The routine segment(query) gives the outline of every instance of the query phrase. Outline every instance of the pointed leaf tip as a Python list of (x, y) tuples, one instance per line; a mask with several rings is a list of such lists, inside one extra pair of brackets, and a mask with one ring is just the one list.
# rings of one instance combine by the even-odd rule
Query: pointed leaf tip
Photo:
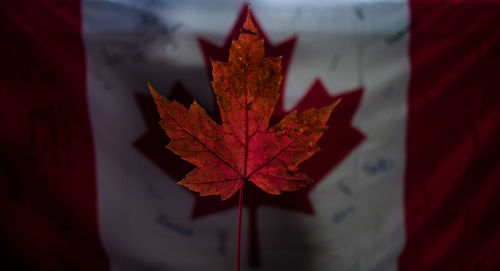
[(331, 106), (332, 106), (332, 109), (336, 108), (340, 102), (341, 102), (342, 98), (338, 98)]
[(338, 105), (341, 101), (341, 98), (339, 98), (333, 103), (332, 104), (321, 109), (319, 110), (324, 110), (325, 114), (323, 116), (322, 121), (323, 123), (327, 123), (330, 118), (331, 114), (333, 111)]
[(157, 107), (159, 108), (161, 104), (162, 104), (169, 101), (168, 100), (162, 96), (157, 92), (154, 89), (148, 81), (148, 87)]
[(147, 86), (148, 84), (148, 90), (149, 88), (150, 92), (155, 99), (156, 99), (157, 95), (158, 97), (159, 95), (154, 89), (148, 81)]
[(246, 18), (243, 27), (242, 31), (243, 30), (244, 30), (252, 32), (256, 34), (258, 34), (258, 31), (253, 22), (251, 14), (251, 5), (249, 4), (247, 9), (247, 13)]
[(329, 116), (338, 105), (341, 101), (341, 98), (340, 98), (338, 99), (333, 103), (330, 105), (325, 107), (326, 110), (328, 110), (328, 114)]

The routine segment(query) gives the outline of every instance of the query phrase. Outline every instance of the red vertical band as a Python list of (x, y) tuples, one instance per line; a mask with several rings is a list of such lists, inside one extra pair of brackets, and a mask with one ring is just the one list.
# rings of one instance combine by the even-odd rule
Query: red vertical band
[(400, 270), (500, 270), (500, 214), (500, 97), (499, 78), (500, 49), (500, 5), (498, 1), (426, 1), (410, 0), (411, 24), (410, 56), (411, 72), (409, 91), (409, 112), (407, 136), (407, 164), (405, 188), (406, 246), (399, 262)]
[(9, 266), (6, 270), (109, 270), (108, 260), (99, 240), (97, 218), (96, 171), (93, 145), (86, 94), (86, 71), (81, 29), (81, 1), (31, 0), (18, 1), (5, 0), (0, 2), (0, 130), (0, 206), (1, 212), (0, 245), (5, 251), (2, 266)]

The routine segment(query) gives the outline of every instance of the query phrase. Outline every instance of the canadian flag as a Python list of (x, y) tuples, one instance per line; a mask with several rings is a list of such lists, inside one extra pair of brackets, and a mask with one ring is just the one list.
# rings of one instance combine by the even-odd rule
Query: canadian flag
[[(242, 245), (244, 270), (500, 270), (500, 90), (498, 86), (500, 55), (500, 1), (351, 0), (313, 1), (252, 1), (251, 17), (265, 41), (266, 57), (283, 56), (283, 78), (280, 100), (273, 116), (276, 120), (291, 111), (323, 106), (342, 96), (342, 102), (329, 120), (329, 130), (319, 142), (322, 151), (301, 166), (314, 181), (305, 190), (274, 196), (248, 186), (244, 203)], [(146, 86), (149, 81), (161, 94), (189, 105), (195, 98), (216, 117), (217, 113), (210, 84), (211, 76), (210, 59), (226, 61), (231, 40), (237, 37), (246, 15), (247, 3), (241, 1), (97, 0), (5, 0), (0, 3), (0, 185), (2, 270), (184, 270), (236, 270), (237, 196), (221, 202), (217, 197), (201, 197), (176, 184), (192, 167), (163, 147), (169, 142), (158, 123), (159, 118)]]

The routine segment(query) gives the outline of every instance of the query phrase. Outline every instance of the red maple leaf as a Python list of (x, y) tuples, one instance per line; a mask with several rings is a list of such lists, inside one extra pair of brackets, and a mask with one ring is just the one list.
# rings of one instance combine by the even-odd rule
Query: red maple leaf
[[(284, 111), (282, 95), (272, 116), (271, 123), (275, 122), (291, 111), (296, 110), (302, 111), (314, 107), (326, 106), (341, 97), (343, 102), (336, 108), (334, 117), (326, 124), (336, 128), (327, 130), (319, 142), (322, 150), (300, 166), (314, 182), (299, 192), (287, 193), (279, 197), (273, 196), (251, 186), (246, 187), (244, 203), (249, 209), (250, 237), (250, 265), (255, 266), (259, 264), (257, 229), (257, 207), (263, 205), (275, 206), (308, 214), (313, 214), (314, 210), (309, 200), (308, 194), (323, 178), (330, 171), (351, 151), (364, 139), (363, 135), (351, 125), (353, 115), (357, 108), (363, 89), (352, 90), (337, 96), (330, 96), (319, 79), (312, 84), (302, 100), (292, 110)], [(148, 133), (137, 140), (134, 144), (136, 148), (149, 158), (175, 180), (179, 180), (194, 167), (171, 153), (157, 147), (168, 142), (163, 132), (157, 123), (157, 115), (154, 109), (152, 99), (146, 96), (138, 94), (136, 98), (148, 127)], [(212, 74), (208, 59), (223, 61), (228, 60), (228, 53), (232, 38), (236, 38), (244, 21), (246, 12), (246, 5), (244, 5), (230, 35), (223, 47), (218, 47), (202, 39), (198, 39), (207, 64), (209, 74)], [(271, 44), (262, 30), (256, 22), (256, 27), (263, 37), (266, 57), (274, 57), (283, 56), (282, 63), (282, 71), (285, 79), (297, 37), (293, 37), (287, 41), (275, 46)], [(237, 206), (238, 202), (237, 197), (233, 197), (225, 201), (221, 201), (214, 197), (197, 197), (192, 214), (193, 219)], [(170, 93), (169, 98), (178, 100), (186, 106), (190, 104), (193, 100), (181, 83), (177, 82)], [(284, 83), (279, 90), (283, 93)], [(212, 116), (216, 116), (217, 112), (212, 112)], [(169, 161), (168, 165), (163, 161)]]
[(248, 15), (238, 38), (233, 41), (229, 51), (228, 62), (211, 61), (213, 72), (212, 85), (221, 117), (221, 124), (212, 120), (205, 110), (195, 101), (187, 108), (175, 100), (170, 101), (159, 94), (149, 85), (150, 90), (156, 104), (161, 119), (160, 123), (170, 140), (166, 148), (197, 167), (177, 183), (204, 196), (219, 195), (222, 201), (228, 199), (238, 191), (242, 192), (245, 184), (250, 182), (270, 194), (280, 194), (284, 191), (295, 191), (306, 186), (311, 181), (297, 166), (320, 150), (316, 143), (327, 129), (326, 125), (334, 108), (338, 105), (340, 99), (328, 106), (318, 109), (313, 108), (300, 113), (295, 111), (287, 115), (278, 123), (270, 128), (269, 123), (279, 98), (279, 90), (281, 82), (281, 58), (264, 58), (264, 41), (260, 38), (251, 18)]

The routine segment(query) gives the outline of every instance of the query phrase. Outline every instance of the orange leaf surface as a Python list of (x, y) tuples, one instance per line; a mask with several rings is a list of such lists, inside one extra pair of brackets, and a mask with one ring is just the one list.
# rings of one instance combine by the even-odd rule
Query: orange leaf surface
[(301, 113), (292, 112), (273, 127), (269, 127), (269, 120), (278, 101), (281, 78), (281, 58), (264, 59), (264, 41), (260, 38), (250, 16), (248, 14), (238, 39), (232, 42), (228, 63), (212, 61), (213, 73), (212, 85), (220, 112), (222, 123), (218, 124), (210, 118), (204, 109), (195, 101), (188, 109), (176, 101), (168, 101), (149, 86), (162, 121), (160, 122), (167, 135), (171, 140), (167, 148), (197, 167), (178, 183), (203, 196), (219, 195), (223, 201), (235, 194), (245, 182), (251, 182), (266, 192), (272, 194), (279, 194), (283, 191), (295, 191), (307, 185), (311, 180), (297, 167), (300, 163), (309, 158), (320, 149), (316, 143), (327, 128), (326, 124), (332, 111), (339, 101), (318, 110), (311, 109)]

